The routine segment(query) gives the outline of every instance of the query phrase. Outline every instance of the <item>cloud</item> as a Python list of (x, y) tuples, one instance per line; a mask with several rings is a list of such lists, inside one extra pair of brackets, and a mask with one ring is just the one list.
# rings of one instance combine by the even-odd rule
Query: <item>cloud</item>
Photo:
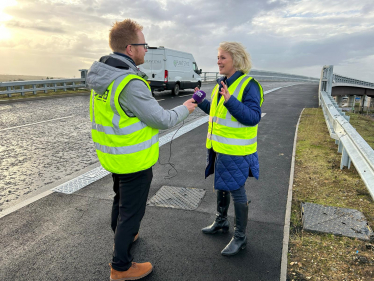
[(36, 23), (28, 21), (29, 22), (23, 21), (11, 20), (7, 22), (6, 22), (5, 26), (8, 28), (17, 28), (32, 29), (41, 31), (45, 32), (56, 33), (65, 33), (67, 32), (60, 27), (54, 25), (44, 26), (39, 23)]
[(108, 45), (108, 32), (113, 22), (129, 18), (133, 18), (143, 25), (146, 41), (152, 46), (161, 46), (193, 53), (199, 67), (206, 71), (217, 71), (216, 58), (218, 44), (223, 41), (239, 41), (246, 46), (252, 57), (254, 68), (294, 73), (310, 76), (319, 77), (321, 67), (326, 64), (344, 66), (345, 72), (352, 68), (352, 74), (364, 77), (374, 77), (373, 73), (368, 73), (369, 69), (366, 64), (365, 72), (360, 70), (360, 65), (374, 53), (373, 47), (370, 41), (374, 34), (374, 3), (370, 0), (333, 0), (328, 2), (320, 0), (277, 0), (273, 1), (255, 0), (179, 1), (171, 0), (74, 0), (18, 0), (18, 5), (5, 8), (3, 12), (13, 17), (3, 25), (12, 33), (12, 38), (1, 41), (0, 51), (8, 57), (16, 58), (21, 51), (28, 52), (29, 67), (0, 66), (0, 72), (10, 68), (20, 74), (34, 73), (42, 70), (35, 70), (42, 55), (52, 63), (55, 57), (64, 71), (60, 74), (58, 68), (50, 68), (57, 73), (42, 73), (42, 75), (67, 76), (70, 64), (72, 74), (77, 72), (77, 64), (82, 63), (78, 68), (88, 68), (91, 62), (110, 52)]

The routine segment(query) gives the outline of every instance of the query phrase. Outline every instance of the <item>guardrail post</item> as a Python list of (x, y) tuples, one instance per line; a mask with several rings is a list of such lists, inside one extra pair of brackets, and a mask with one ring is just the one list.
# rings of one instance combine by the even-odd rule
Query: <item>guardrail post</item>
[(335, 144), (338, 144), (338, 153), (342, 153), (343, 149), (343, 146), (340, 140), (335, 140)]
[(54, 92), (58, 91), (57, 90), (57, 83), (54, 83)]
[(342, 106), (343, 96), (336, 96), (336, 101), (339, 107), (341, 107)]
[[(73, 91), (76, 91), (76, 89), (77, 88), (73, 87)], [(75, 86), (75, 82), (72, 82), (72, 85)]]
[(204, 72), (204, 82), (208, 81), (206, 79), (206, 72)]
[[(11, 91), (11, 87), (8, 86), (7, 89), (7, 91)], [(11, 97), (11, 93), (6, 94), (9, 96), (7, 97)]]
[(330, 96), (332, 92), (333, 75), (333, 65), (329, 65), (327, 69), (326, 77), (327, 81), (326, 86), (326, 91)]
[(218, 72), (216, 72), (216, 81), (218, 78)]
[(64, 91), (67, 91), (66, 86), (66, 82), (63, 83), (64, 89)]
[(84, 80), (85, 87), (87, 87), (86, 82), (86, 80), (88, 70), (86, 69), (82, 69), (78, 70), (81, 71), (81, 78), (82, 78), (86, 79)]
[(367, 97), (367, 114), (371, 113), (370, 112), (370, 110), (372, 99), (372, 97)]
[[(361, 107), (361, 112), (359, 113), (363, 114), (365, 110), (365, 106), (367, 106), (367, 100), (368, 96), (366, 95), (364, 95), (362, 96)], [(366, 94), (366, 88), (365, 90), (365, 94)]]
[(44, 88), (44, 93), (47, 93), (47, 84), (43, 84)]
[(351, 161), (351, 160), (345, 148), (343, 148), (341, 161), (340, 168), (341, 169), (343, 169), (344, 166), (347, 166), (349, 170), (350, 169)]
[(25, 95), (24, 90), (24, 86), (21, 86), (21, 96), (24, 96)]
[(319, 106), (321, 106), (321, 91), (322, 91), (326, 92), (330, 97), (331, 95), (332, 90), (333, 74), (333, 65), (328, 65), (330, 66), (324, 66), (322, 69), (321, 73), (321, 77), (319, 85), (319, 93), (318, 91), (319, 97)]

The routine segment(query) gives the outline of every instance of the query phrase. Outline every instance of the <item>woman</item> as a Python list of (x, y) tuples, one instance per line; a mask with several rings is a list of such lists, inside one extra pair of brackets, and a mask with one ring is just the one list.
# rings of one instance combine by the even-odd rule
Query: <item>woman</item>
[(229, 243), (222, 251), (221, 255), (234, 255), (245, 248), (247, 242), (246, 231), (248, 216), (248, 202), (245, 189), (245, 182), (248, 177), (259, 178), (259, 166), (257, 150), (257, 126), (261, 118), (261, 107), (263, 100), (263, 91), (261, 85), (255, 80), (248, 76), (251, 66), (250, 57), (242, 44), (235, 42), (222, 42), (218, 49), (218, 61), (219, 73), (224, 76), (217, 80), (217, 84), (212, 92), (211, 102), (205, 100), (198, 105), (204, 112), (210, 115), (208, 133), (206, 145), (208, 150), (208, 163), (205, 173), (205, 178), (215, 172), (214, 187), (217, 191), (217, 211), (216, 218), (212, 225), (202, 229), (202, 233), (209, 234), (217, 233), (218, 231), (227, 232), (229, 228), (229, 223), (227, 219), (227, 214), (230, 202), (230, 193), (233, 198), (235, 213), (235, 228), (234, 235)]

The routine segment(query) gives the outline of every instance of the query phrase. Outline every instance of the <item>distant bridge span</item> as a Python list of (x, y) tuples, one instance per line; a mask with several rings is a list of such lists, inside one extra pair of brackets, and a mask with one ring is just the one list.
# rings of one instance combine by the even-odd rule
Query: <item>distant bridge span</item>
[(360, 96), (368, 96), (372, 98), (374, 98), (374, 87), (367, 86), (363, 85), (350, 84), (340, 83), (332, 83), (332, 96), (353, 96), (351, 95)]

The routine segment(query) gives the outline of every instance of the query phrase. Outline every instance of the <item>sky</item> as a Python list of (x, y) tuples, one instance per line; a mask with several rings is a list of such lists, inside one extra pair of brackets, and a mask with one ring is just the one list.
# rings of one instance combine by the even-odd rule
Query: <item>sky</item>
[(253, 69), (275, 71), (319, 78), (323, 65), (334, 65), (334, 73), (374, 83), (374, 0), (368, 0), (233, 0), (112, 0), (0, 0), (0, 74), (36, 75), (68, 78), (80, 76), (79, 69), (88, 69), (94, 61), (111, 52), (108, 43), (108, 34), (113, 23), (128, 18), (134, 19), (144, 27), (143, 31), (147, 43), (151, 46), (160, 46), (192, 53), (199, 67), (204, 71), (218, 71), (216, 61), (218, 44), (223, 41), (237, 41), (243, 44), (252, 57)]

